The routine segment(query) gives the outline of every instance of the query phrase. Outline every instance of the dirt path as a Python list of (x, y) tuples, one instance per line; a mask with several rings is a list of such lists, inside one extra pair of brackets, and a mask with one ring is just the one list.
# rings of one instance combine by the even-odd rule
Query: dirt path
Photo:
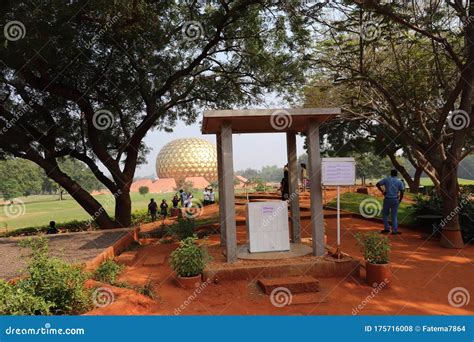
[[(394, 274), (394, 281), (390, 289), (383, 289), (375, 295), (373, 288), (366, 285), (363, 277), (337, 278), (320, 278), (321, 286), (327, 301), (320, 304), (299, 304), (279, 308), (272, 305), (268, 296), (263, 294), (253, 281), (222, 281), (217, 284), (207, 284), (193, 290), (185, 290), (176, 286), (172, 272), (169, 267), (166, 259), (162, 265), (149, 267), (143, 266), (143, 260), (151, 255), (161, 255), (166, 258), (177, 244), (152, 244), (139, 249), (138, 258), (134, 265), (126, 268), (120, 279), (133, 284), (142, 285), (150, 279), (154, 285), (158, 300), (144, 303), (140, 295), (136, 298), (131, 295), (120, 298), (108, 306), (94, 310), (89, 314), (106, 315), (171, 315), (175, 314), (190, 315), (327, 315), (332, 314), (350, 315), (355, 313), (366, 315), (415, 315), (430, 314), (470, 315), (474, 313), (474, 299), (468, 305), (457, 308), (449, 304), (448, 295), (451, 290), (457, 287), (465, 288), (470, 294), (474, 294), (474, 245), (461, 250), (444, 249), (440, 247), (438, 241), (425, 241), (419, 232), (405, 230), (401, 236), (390, 236), (393, 248), (392, 259)], [(383, 228), (379, 224), (359, 219), (342, 218), (342, 250), (356, 257), (362, 257), (355, 243), (355, 233), (360, 232), (377, 231)], [(336, 222), (334, 218), (327, 218), (328, 244), (334, 243)], [(302, 217), (303, 237), (310, 237), (309, 219)], [(239, 227), (238, 236), (240, 240), (245, 239), (245, 231)], [(210, 241), (218, 242), (219, 236), (210, 236)], [(207, 208), (207, 215), (216, 208)]]

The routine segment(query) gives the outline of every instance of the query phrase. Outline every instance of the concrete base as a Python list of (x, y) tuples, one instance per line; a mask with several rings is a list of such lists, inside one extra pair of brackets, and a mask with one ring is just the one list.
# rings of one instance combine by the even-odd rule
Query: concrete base
[(271, 260), (286, 259), (290, 258), (303, 256), (308, 255), (312, 253), (312, 247), (299, 243), (290, 243), (290, 251), (270, 252), (249, 253), (248, 244), (238, 246), (238, 258), (245, 260)]
[(215, 281), (228, 280), (255, 280), (259, 278), (271, 278), (301, 276), (311, 276), (316, 278), (345, 277), (351, 275), (358, 276), (360, 264), (358, 260), (351, 259), (345, 262), (337, 262), (326, 260), (322, 257), (304, 256), (306, 257), (267, 261), (257, 260), (259, 261), (239, 261), (233, 264), (225, 263), (212, 263), (205, 268), (203, 275), (203, 279), (210, 279)]

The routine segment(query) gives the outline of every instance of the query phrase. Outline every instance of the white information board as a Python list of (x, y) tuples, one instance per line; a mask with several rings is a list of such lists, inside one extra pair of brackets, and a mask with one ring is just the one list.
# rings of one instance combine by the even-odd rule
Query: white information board
[(269, 201), (267, 202), (251, 202), (247, 203), (247, 215), (246, 219), (247, 223), (247, 230), (249, 242), (249, 253), (262, 252), (286, 251), (290, 250), (288, 214), (288, 205), (286, 201)]
[(340, 186), (349, 185), (355, 185), (356, 179), (355, 161), (354, 158), (322, 158), (322, 185)]

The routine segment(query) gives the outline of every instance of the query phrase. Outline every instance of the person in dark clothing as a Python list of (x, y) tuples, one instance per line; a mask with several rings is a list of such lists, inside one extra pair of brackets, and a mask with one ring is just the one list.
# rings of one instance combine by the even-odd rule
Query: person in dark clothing
[(55, 225), (56, 225), (55, 221), (50, 221), (49, 225), (49, 229), (48, 227), (46, 234), (57, 234), (58, 232), (58, 230)]
[(282, 201), (284, 201), (288, 200), (289, 196), (289, 179), (288, 172), (286, 169), (284, 172), (284, 176), (281, 181), (281, 195)]
[(148, 206), (148, 212), (151, 216), (153, 222), (154, 221), (156, 220), (158, 207), (156, 202), (155, 202), (153, 198), (152, 198), (149, 203)]
[(167, 215), (168, 205), (165, 199), (163, 199), (160, 205), (160, 212), (164, 223), (165, 220)]
[(177, 194), (175, 194), (172, 200), (173, 209), (174, 208), (178, 208), (179, 203), (179, 199)]
[(183, 209), (186, 205), (187, 200), (187, 196), (186, 192), (182, 191), (184, 190), (182, 189), (178, 192), (180, 192), (180, 196), (181, 206)]

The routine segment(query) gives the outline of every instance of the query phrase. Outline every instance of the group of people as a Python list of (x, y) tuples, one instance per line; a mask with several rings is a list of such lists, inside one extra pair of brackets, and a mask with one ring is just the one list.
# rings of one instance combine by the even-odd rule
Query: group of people
[(215, 202), (215, 195), (212, 188), (208, 187), (209, 188), (205, 188), (204, 193), (203, 191), (204, 199), (203, 204), (205, 205), (214, 204)]
[[(157, 217), (158, 209), (158, 205), (154, 199), (152, 198), (149, 203), (148, 206), (148, 213), (150, 214), (152, 221), (156, 221)], [(167, 216), (168, 212), (168, 205), (165, 199), (163, 199), (160, 205), (160, 214), (162, 217), (163, 222), (164, 222)]]
[[(179, 192), (174, 195), (171, 201), (172, 203), (172, 208), (179, 208), (180, 203), (182, 208), (189, 208), (193, 206), (193, 195), (191, 192), (180, 189)], [(204, 190), (204, 199), (203, 204), (206, 205), (215, 203), (215, 195), (212, 188), (209, 187)], [(150, 214), (152, 221), (156, 220), (158, 213), (158, 205), (152, 197), (148, 205), (148, 213)], [(163, 199), (159, 207), (161, 216), (164, 222), (168, 214), (168, 207), (167, 200)]]
[[(289, 199), (289, 175), (288, 164), (286, 164), (284, 168), (284, 175), (280, 183), (280, 185), (281, 197), (284, 201)], [(309, 180), (305, 163), (301, 163), (300, 166), (300, 173), (301, 191), (304, 192), (306, 191), (309, 185)]]

